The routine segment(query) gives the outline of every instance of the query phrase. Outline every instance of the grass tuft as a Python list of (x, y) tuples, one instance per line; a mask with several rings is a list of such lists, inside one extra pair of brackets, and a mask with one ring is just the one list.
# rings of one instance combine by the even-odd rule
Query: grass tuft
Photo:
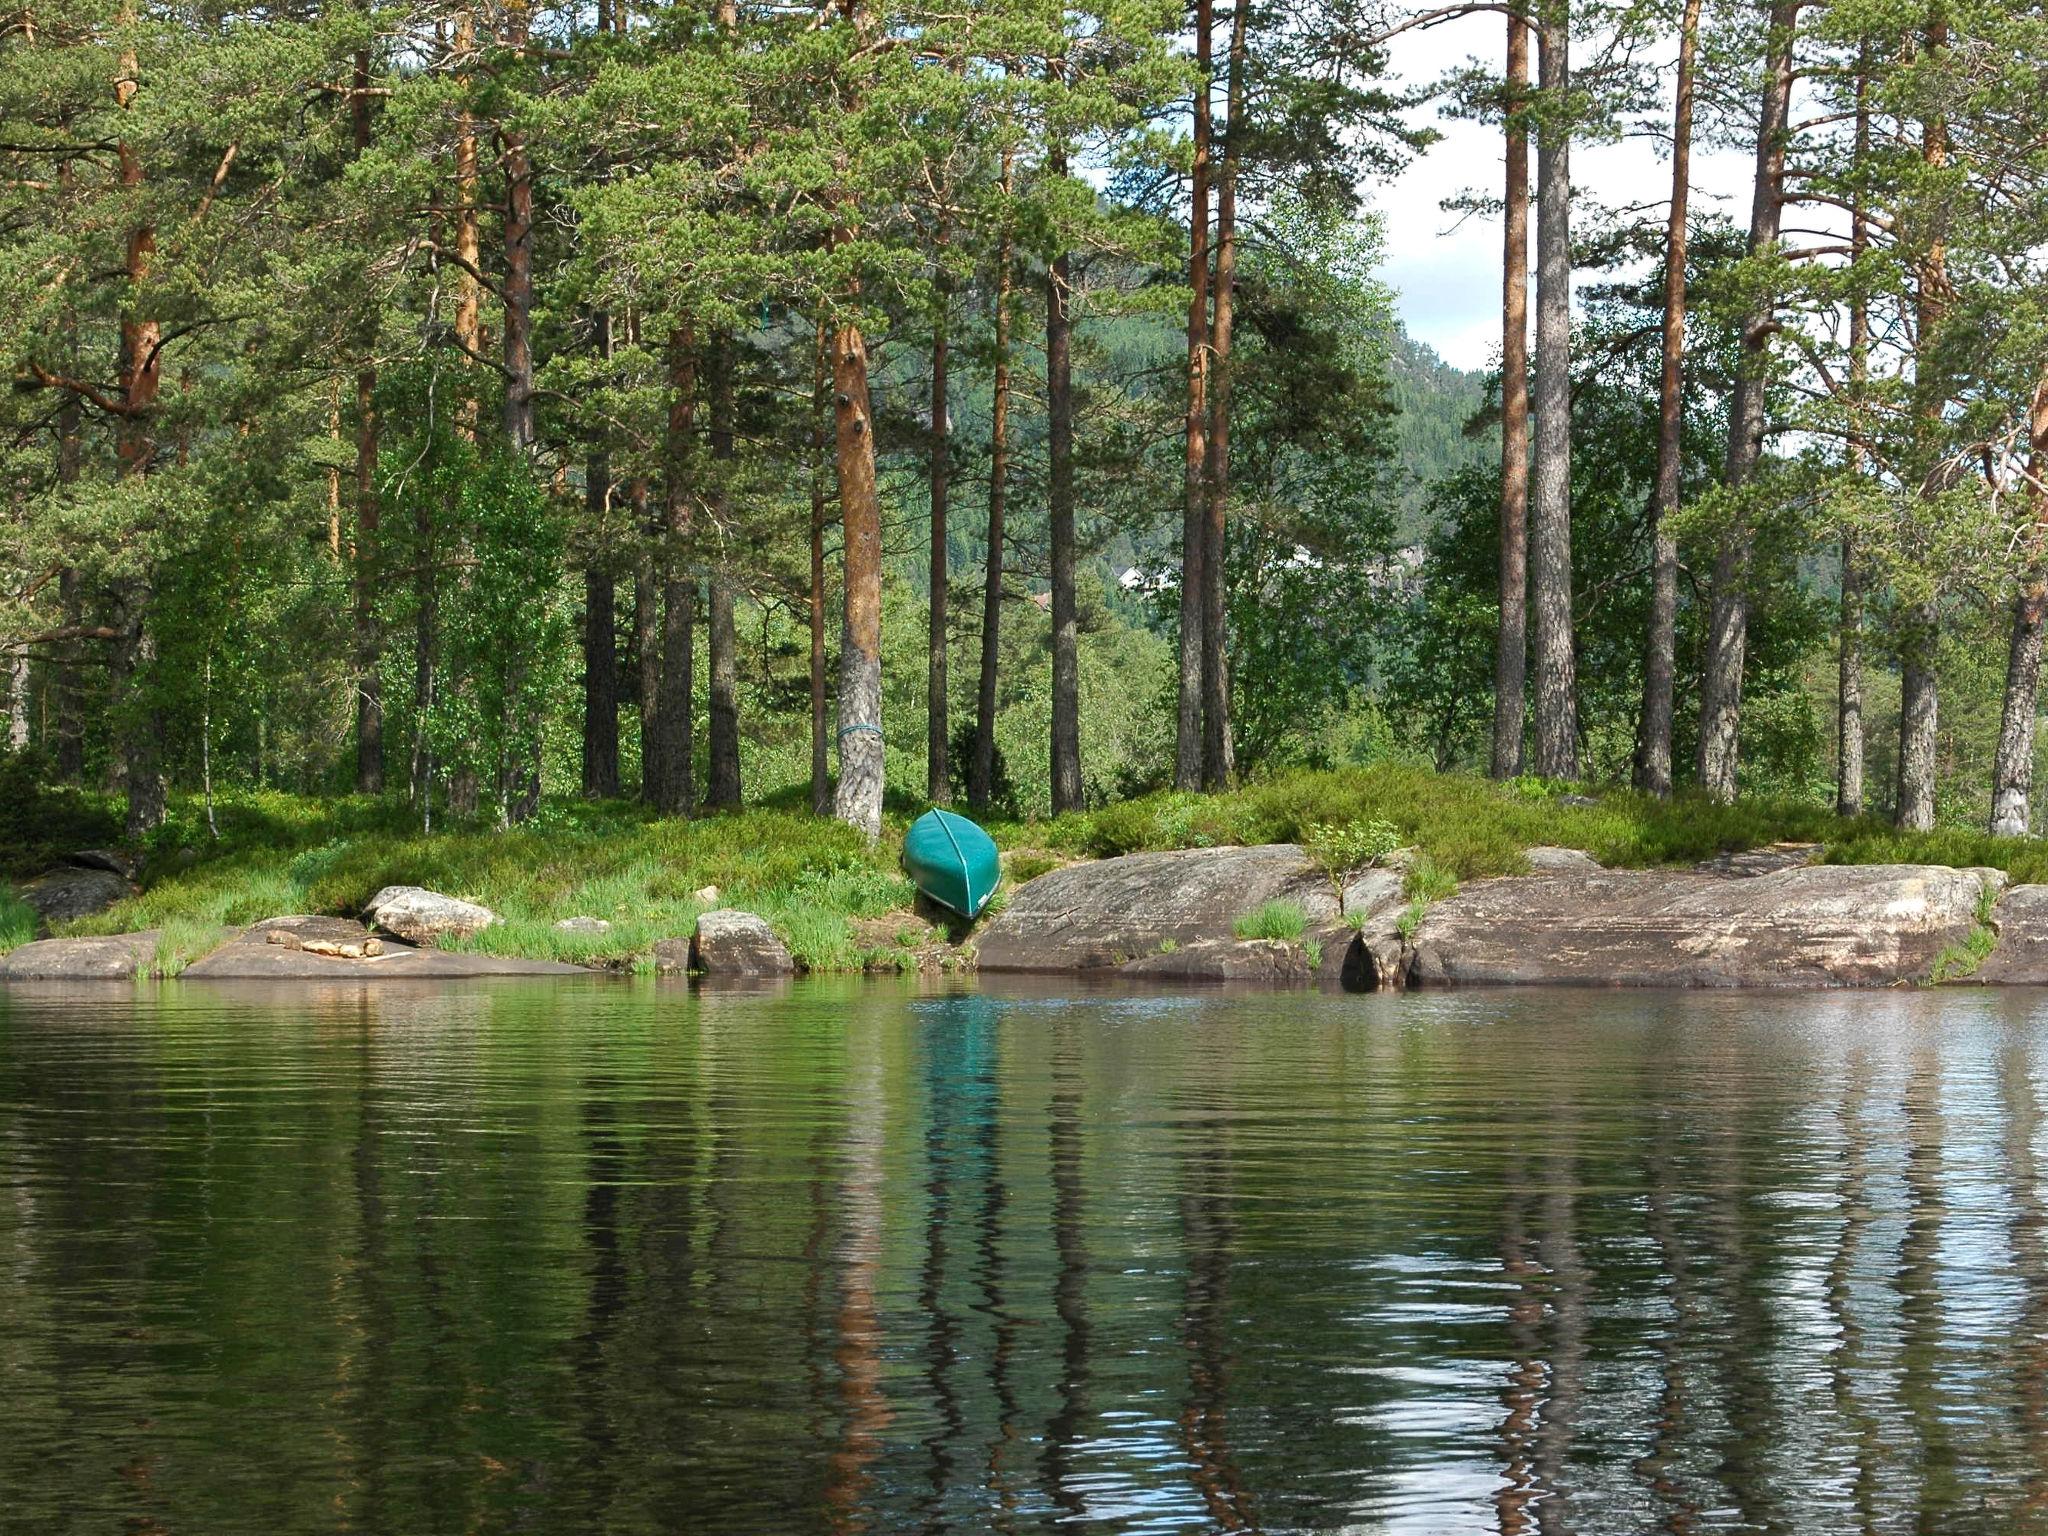
[(34, 940), (38, 926), (38, 914), (9, 888), (0, 884), (0, 955)]
[(177, 917), (166, 920), (161, 929), (153, 958), (148, 968), (149, 975), (168, 979), (180, 976), (190, 964), (219, 948), (231, 935), (231, 929), (201, 918)]
[(1266, 940), (1299, 941), (1306, 930), (1307, 922), (1306, 913), (1299, 903), (1285, 899), (1274, 899), (1237, 918), (1233, 925), (1234, 934), (1241, 940)]

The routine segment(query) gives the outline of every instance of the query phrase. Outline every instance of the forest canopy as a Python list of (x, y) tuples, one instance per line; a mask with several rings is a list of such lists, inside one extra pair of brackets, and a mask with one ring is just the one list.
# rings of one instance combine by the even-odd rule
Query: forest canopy
[[(1408, 8), (1375, 0), (830, 3), (231, 5), (62, 0), (13, 11), (0, 31), (0, 342), (10, 382), (0, 429), (0, 646), (10, 707), (5, 781), (112, 791), (138, 841), (164, 820), (171, 792), (245, 786), (402, 798), (420, 820), (527, 820), (549, 796), (638, 797), (668, 816), (787, 800), (877, 832), (886, 796), (1034, 815), (1309, 767), (1387, 760), (1721, 798), (1765, 790), (1898, 819), (2029, 832), (2048, 561), (2048, 11), (2035, 0), (1658, 0)], [(1466, 375), (1403, 334), (1383, 278), (1375, 187), (1431, 149), (1438, 111), (1492, 124), (1502, 161), (1446, 167), (1443, 186), (1505, 231), (1498, 365)], [(1575, 186), (1572, 147), (1627, 136), (1663, 146), (1665, 187)], [(1420, 27), (1462, 28), (1479, 63), (1420, 84), (1390, 72), (1393, 40)], [(1694, 142), (1753, 155), (1754, 195), (1732, 214), (1689, 197)]]

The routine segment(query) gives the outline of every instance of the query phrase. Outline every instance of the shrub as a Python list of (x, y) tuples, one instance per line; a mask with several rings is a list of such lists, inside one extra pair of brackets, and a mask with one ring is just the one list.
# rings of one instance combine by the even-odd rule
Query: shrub
[(1057, 856), (1043, 850), (1027, 849), (1006, 854), (1003, 863), (1005, 877), (1014, 884), (1019, 885), (1026, 883), (1058, 867), (1061, 862)]
[(1333, 876), (1368, 867), (1386, 858), (1402, 846), (1401, 836), (1392, 823), (1380, 818), (1339, 824), (1313, 822), (1305, 830), (1303, 845), (1311, 859)]
[(3, 885), (0, 885), (0, 955), (34, 939), (38, 925), (38, 917), (35, 911)]

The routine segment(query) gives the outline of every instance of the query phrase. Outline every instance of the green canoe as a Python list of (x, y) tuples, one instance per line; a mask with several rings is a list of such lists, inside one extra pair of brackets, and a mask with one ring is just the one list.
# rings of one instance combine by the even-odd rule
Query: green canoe
[(935, 808), (914, 821), (905, 834), (903, 865), (915, 885), (925, 896), (971, 920), (978, 916), (1000, 880), (999, 853), (992, 839), (974, 822), (948, 811)]

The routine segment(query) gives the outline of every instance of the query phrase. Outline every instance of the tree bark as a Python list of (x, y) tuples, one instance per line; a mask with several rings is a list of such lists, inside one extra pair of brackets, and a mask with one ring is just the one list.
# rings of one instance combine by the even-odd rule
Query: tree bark
[[(1842, 537), (1839, 617), (1837, 729), (1838, 747), (1837, 814), (1844, 817), (1860, 816), (1864, 810), (1865, 740), (1863, 713), (1863, 576), (1853, 535)], [(1849, 312), (1849, 379), (1853, 428), (1860, 432), (1864, 391), (1867, 383), (1870, 334), (1868, 305), (1860, 290), (1851, 298)], [(1868, 109), (1868, 46), (1859, 52), (1855, 92), (1854, 164), (1860, 169), (1867, 161), (1870, 148), (1870, 117)], [(1851, 262), (1859, 265), (1867, 250), (1868, 232), (1860, 189), (1852, 197)], [(1867, 469), (1867, 456), (1859, 442), (1851, 451), (1852, 469), (1860, 476)]]
[(1569, 126), (1556, 118), (1570, 86), (1569, 11), (1560, 4), (1539, 26), (1539, 81), (1553, 113), (1538, 129), (1537, 302), (1530, 551), (1534, 615), (1535, 771), (1546, 778), (1570, 780), (1579, 776), (1573, 631), (1570, 505), (1571, 286)]
[[(114, 707), (126, 801), (125, 833), (137, 842), (165, 820), (167, 791), (159, 756), (164, 724), (161, 708), (149, 697), (156, 649), (150, 624), (151, 580), (147, 574), (125, 577), (115, 592), (117, 638), (112, 659)], [(145, 221), (129, 228), (123, 266), (125, 289), (120, 317), (117, 368), (122, 409), (115, 443), (120, 477), (143, 481), (152, 471), (156, 447), (150, 424), (160, 390), (162, 333), (159, 320), (140, 309), (156, 251), (155, 225)], [(125, 137), (116, 147), (119, 179), (131, 198), (140, 201), (145, 174), (137, 149)], [(114, 89), (118, 108), (130, 111), (139, 89), (139, 62), (132, 49), (121, 54)], [(134, 24), (133, 10), (124, 6), (122, 20)]]
[(1933, 603), (1917, 605), (1902, 617), (1901, 662), (1901, 717), (1896, 810), (1896, 827), (1909, 831), (1932, 831), (1935, 819), (1935, 779), (1938, 721), (1938, 690), (1934, 659), (1939, 620)]
[(691, 337), (680, 328), (669, 337), (670, 399), (666, 434), (664, 551), (662, 557), (662, 596), (661, 661), (656, 715), (660, 742), (656, 807), (665, 816), (688, 816), (694, 797), (694, 632), (696, 583), (687, 566), (692, 529), (690, 470), (697, 370)]
[(1672, 739), (1674, 710), (1678, 548), (1672, 525), (1680, 509), (1683, 453), (1683, 366), (1687, 289), (1687, 253), (1690, 151), (1694, 108), (1694, 75), (1701, 0), (1687, 0), (1682, 14), (1673, 125), (1672, 195), (1668, 212), (1657, 457), (1652, 514), (1652, 599), (1645, 659), (1645, 684), (1635, 781), (1638, 788), (1663, 798), (1673, 789)]
[(853, 323), (843, 323), (834, 335), (835, 459), (843, 525), (845, 584), (838, 711), (839, 776), (834, 807), (837, 817), (863, 832), (871, 841), (879, 836), (884, 785), (884, 740), (881, 721), (881, 548), (867, 359), (862, 331)]
[(1521, 16), (1510, 15), (1507, 22), (1503, 294), (1501, 495), (1499, 541), (1499, 615), (1495, 664), (1495, 699), (1491, 772), (1495, 779), (1508, 779), (1521, 773), (1526, 704), (1527, 636), (1527, 518), (1529, 487), (1528, 285), (1529, 271), (1529, 134), (1524, 112), (1529, 84), (1529, 25)]
[[(503, 230), (504, 269), (502, 356), (505, 373), (504, 433), (515, 454), (525, 454), (535, 443), (534, 369), (532, 347), (533, 273), (532, 261), (533, 181), (525, 131), (501, 127), (507, 203)], [(528, 27), (527, 0), (508, 0), (505, 13), (508, 42), (516, 48), (525, 45)]]
[[(477, 201), (481, 175), (476, 123), (465, 107), (458, 119), (454, 152), (456, 289), (452, 328), (465, 370), (482, 354), (481, 286), (474, 274), (481, 270), (481, 242)], [(453, 48), (458, 58), (467, 59), (475, 49), (475, 14), (466, 8), (457, 15), (453, 35)], [(472, 440), (476, 439), (479, 415), (477, 398), (466, 388), (457, 408), (457, 428)]]
[(641, 773), (640, 798), (644, 804), (658, 807), (661, 799), (663, 734), (661, 718), (661, 602), (656, 560), (660, 529), (652, 521), (648, 483), (637, 476), (629, 484), (629, 501), (640, 543), (634, 570), (634, 651), (637, 668), (636, 687), (641, 733)]
[[(356, 789), (361, 794), (381, 795), (385, 783), (381, 675), (381, 630), (375, 610), (380, 587), (379, 504), (376, 482), (379, 426), (374, 397), (377, 379), (373, 358), (377, 331), (372, 319), (363, 340), (365, 355), (360, 359), (356, 379), (356, 428), (354, 575), (354, 633), (357, 680), (356, 741)], [(350, 109), (353, 143), (358, 157), (370, 147), (369, 53), (359, 49), (354, 56)]]
[(2029, 473), (2032, 481), (2027, 497), (2027, 520), (2022, 535), (2024, 563), (2014, 607), (2007, 677), (1994, 771), (1990, 832), (1995, 836), (2025, 836), (2030, 830), (2030, 800), (2044, 623), (2048, 623), (2048, 373), (2037, 384), (2031, 400)]
[(1195, 45), (1198, 78), (1193, 99), (1193, 165), (1191, 185), (1189, 277), (1191, 296), (1187, 327), (1187, 406), (1185, 431), (1184, 508), (1179, 616), (1175, 788), (1188, 792), (1201, 788), (1203, 759), (1203, 620), (1206, 601), (1205, 558), (1208, 529), (1207, 469), (1209, 326), (1209, 179), (1212, 148), (1211, 93), (1213, 13), (1212, 0), (1195, 0)]
[[(986, 553), (975, 732), (969, 779), (969, 804), (976, 812), (988, 810), (993, 793), (1006, 504), (1009, 474), (1010, 342), (1010, 304), (1013, 282), (1014, 238), (1007, 214), (999, 238), (995, 273), (990, 483), (987, 507)], [(1006, 143), (1001, 155), (1000, 185), (1006, 207), (1014, 183), (1014, 150)]]
[(826, 479), (828, 469), (827, 436), (830, 336), (822, 317), (817, 328), (813, 385), (809, 595), (809, 675), (811, 722), (811, 805), (815, 816), (831, 814), (833, 793), (830, 775), (827, 664), (825, 633), (825, 535), (827, 502)]
[[(1052, 652), (1051, 721), (1051, 804), (1054, 814), (1080, 809), (1083, 801), (1079, 724), (1078, 635), (1075, 581), (1075, 519), (1071, 353), (1071, 262), (1064, 249), (1049, 264), (1046, 280), (1046, 352), (1048, 432), (1048, 513), (1050, 552)], [(1049, 157), (1049, 172), (1057, 178), (1066, 175), (1066, 146), (1056, 143)]]
[[(53, 674), (55, 715), (54, 775), (63, 783), (81, 782), (84, 770), (84, 722), (81, 674), (70, 642), (57, 653)], [(82, 444), (82, 411), (75, 395), (67, 398), (59, 408), (57, 478), (61, 485), (75, 484), (80, 475)], [(82, 621), (83, 603), (80, 574), (75, 567), (65, 566), (58, 575), (58, 596), (63, 625), (73, 627)], [(76, 328), (67, 321), (68, 351), (76, 368)]]
[[(708, 693), (709, 779), (705, 804), (718, 809), (738, 809), (743, 799), (734, 590), (722, 548), (718, 559), (711, 563), (707, 586), (709, 602), (708, 658), (710, 675)], [(710, 444), (714, 466), (713, 495), (721, 539), (730, 538), (731, 502), (730, 474), (735, 456), (732, 341), (723, 335), (714, 341), (713, 359), (715, 371), (711, 404)]]
[[(616, 631), (616, 583), (610, 564), (609, 534), (613, 488), (609, 459), (601, 437), (594, 434), (586, 466), (586, 511), (590, 537), (584, 569), (582, 792), (586, 799), (615, 798), (620, 792), (618, 741), (619, 680)], [(599, 311), (593, 314), (594, 352), (600, 360), (612, 357), (613, 339), (609, 314)]]
[[(1741, 341), (1742, 359), (1729, 407), (1729, 438), (1724, 479), (1728, 489), (1738, 495), (1731, 526), (1723, 532), (1714, 565), (1705, 663), (1702, 678), (1698, 773), (1702, 789), (1715, 800), (1732, 801), (1736, 794), (1739, 762), (1739, 725), (1747, 637), (1748, 583), (1752, 552), (1751, 529), (1738, 497), (1761, 463), (1765, 431), (1768, 352), (1776, 311), (1774, 298), (1764, 297), (1745, 318)], [(1779, 242), (1794, 36), (1800, 0), (1772, 0), (1766, 74), (1761, 96), (1748, 250), (1752, 257), (1762, 256)]]
[[(1939, 635), (1939, 597), (1931, 596), (1908, 611), (1903, 629), (1901, 664), (1901, 718), (1895, 824), (1902, 830), (1929, 831), (1935, 825), (1938, 707), (1936, 652)], [(1948, 294), (1944, 229), (1936, 223), (1915, 263), (1914, 394), (1921, 425), (1922, 496), (1931, 500), (1949, 488), (1951, 471), (1942, 454), (1948, 390), (1939, 359), (1938, 338), (1946, 318)], [(1936, 114), (1922, 123), (1922, 161), (1933, 172), (1947, 163), (1949, 143), (1946, 119)], [(1937, 10), (1922, 39), (1929, 55), (1945, 50), (1949, 33)]]
[[(927, 682), (927, 792), (934, 805), (950, 803), (947, 641), (949, 563), (948, 530), (949, 459), (948, 296), (943, 271), (938, 278), (932, 350), (931, 418), (929, 426), (928, 471), (930, 505), (928, 671)], [(943, 221), (936, 236), (942, 259), (947, 237)]]
[(1203, 779), (1210, 789), (1227, 789), (1236, 777), (1228, 666), (1227, 552), (1236, 232), (1236, 190), (1244, 138), (1246, 39), (1250, 0), (1234, 0), (1228, 53), (1227, 114), (1217, 198), (1216, 263), (1211, 327), (1209, 409), (1210, 415), (1206, 462), (1206, 526), (1203, 561)]

